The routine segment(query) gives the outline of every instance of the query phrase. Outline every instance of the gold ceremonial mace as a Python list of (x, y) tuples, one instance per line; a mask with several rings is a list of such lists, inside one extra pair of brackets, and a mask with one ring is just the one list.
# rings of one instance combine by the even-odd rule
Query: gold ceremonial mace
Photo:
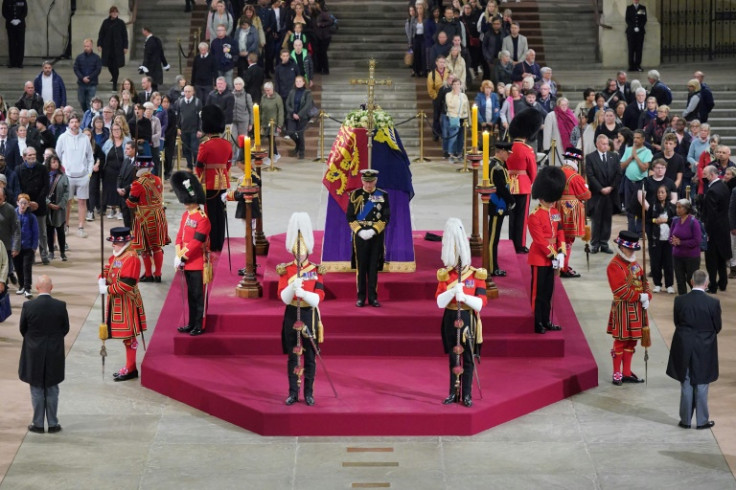
[(367, 144), (368, 148), (367, 168), (372, 168), (372, 147), (374, 123), (374, 110), (376, 109), (374, 95), (374, 91), (375, 85), (381, 85), (392, 86), (392, 80), (375, 80), (375, 73), (376, 61), (372, 57), (369, 61), (369, 76), (368, 80), (358, 79), (354, 79), (350, 81), (351, 85), (366, 85), (368, 89), (368, 96), (366, 108), (368, 112), (368, 126), (367, 130), (368, 142)]

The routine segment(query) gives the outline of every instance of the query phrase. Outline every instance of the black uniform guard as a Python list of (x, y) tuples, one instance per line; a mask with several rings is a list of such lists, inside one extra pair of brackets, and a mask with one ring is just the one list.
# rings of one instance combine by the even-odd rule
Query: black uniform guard
[(646, 6), (640, 5), (639, 0), (634, 0), (632, 4), (628, 6), (626, 10), (625, 19), (627, 26), (626, 33), (628, 45), (629, 61), (629, 71), (642, 71), (641, 67), (643, 46), (645, 34), (645, 27), (647, 20)]
[(354, 190), (351, 194), (346, 215), (350, 227), (353, 232), (353, 252), (351, 264), (353, 268), (357, 268), (357, 297), (356, 306), (363, 307), (367, 296), (368, 303), (375, 307), (380, 306), (377, 296), (377, 281), (378, 271), (383, 268), (384, 258), (384, 233), (390, 218), (390, 210), (388, 193), (376, 187), (378, 171), (370, 169), (361, 170), (362, 188)]
[(513, 143), (501, 141), (495, 143), (496, 152), (490, 163), (491, 167), (490, 171), (491, 181), (497, 191), (491, 195), (489, 206), (489, 239), (491, 276), (506, 276), (506, 271), (500, 268), (498, 262), (498, 246), (504, 218), (516, 205), (515, 200), (509, 189), (509, 175), (505, 163), (512, 150)]

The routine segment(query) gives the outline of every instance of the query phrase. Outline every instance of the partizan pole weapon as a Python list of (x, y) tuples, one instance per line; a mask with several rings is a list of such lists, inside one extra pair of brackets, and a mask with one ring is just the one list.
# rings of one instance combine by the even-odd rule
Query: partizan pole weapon
[[(646, 218), (646, 211), (645, 207), (646, 199), (646, 191), (645, 187), (646, 179), (642, 180), (642, 195), (641, 199), (642, 215), (642, 283), (644, 287), (643, 290), (646, 291), (647, 278), (646, 261)], [(645, 383), (648, 384), (648, 362), (649, 358), (648, 349), (651, 345), (650, 328), (648, 322), (648, 315), (646, 311), (642, 311), (642, 323), (643, 321), (641, 344), (645, 349), (644, 359), (645, 365)]]

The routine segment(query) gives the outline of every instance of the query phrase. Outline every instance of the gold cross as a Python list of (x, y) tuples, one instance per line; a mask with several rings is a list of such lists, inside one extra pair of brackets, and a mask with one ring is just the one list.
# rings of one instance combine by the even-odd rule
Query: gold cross
[(368, 90), (368, 97), (366, 107), (368, 114), (368, 126), (367, 130), (368, 134), (368, 168), (371, 168), (372, 146), (372, 137), (374, 126), (374, 110), (376, 109), (375, 100), (375, 85), (381, 85), (392, 86), (392, 79), (380, 80), (375, 80), (375, 74), (376, 60), (371, 58), (369, 61), (369, 77), (367, 80), (361, 79), (353, 79), (350, 81), (351, 85), (366, 85)]

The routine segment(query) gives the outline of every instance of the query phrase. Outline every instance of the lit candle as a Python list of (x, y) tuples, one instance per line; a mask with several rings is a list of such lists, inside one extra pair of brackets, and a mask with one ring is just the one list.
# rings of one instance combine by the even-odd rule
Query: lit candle
[(489, 181), (489, 143), (490, 135), (488, 131), (483, 131), (483, 149), (482, 172), (482, 178), (485, 184)]
[(471, 111), (471, 145), (473, 152), (477, 151), (478, 143), (478, 130), (477, 132), (478, 124), (478, 108), (476, 104), (473, 104)]
[(251, 183), (251, 171), (252, 173), (251, 164), (251, 142), (249, 137), (244, 137), (244, 150), (245, 154), (244, 159), (245, 171), (243, 179), (243, 185), (247, 185)]
[(260, 132), (260, 126), (261, 128), (260, 119), (260, 109), (259, 104), (253, 104), (254, 133), (254, 146), (256, 150), (260, 150), (261, 137)]

